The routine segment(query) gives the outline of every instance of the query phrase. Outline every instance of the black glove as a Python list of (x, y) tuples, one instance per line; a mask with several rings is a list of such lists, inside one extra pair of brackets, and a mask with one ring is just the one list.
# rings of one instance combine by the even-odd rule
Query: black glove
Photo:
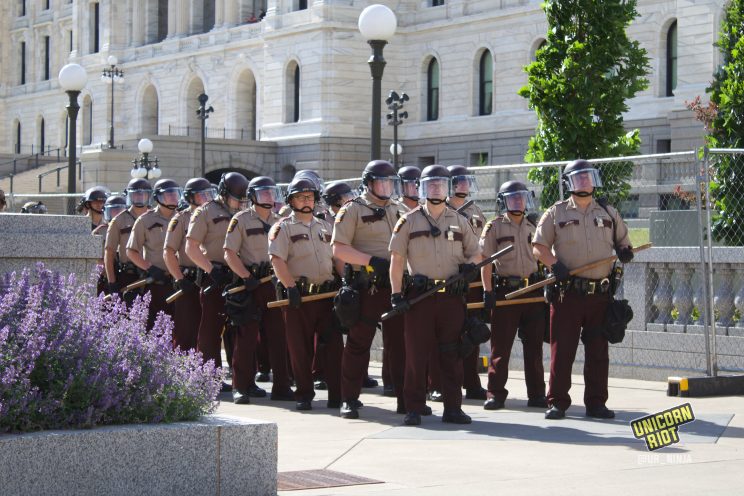
[(634, 258), (634, 254), (631, 247), (624, 247), (617, 250), (617, 255), (620, 262), (624, 264), (630, 262)]
[(301, 304), (301, 296), (299, 290), (295, 285), (286, 289), (288, 302), (289, 302), (289, 307), (295, 309), (299, 309)]
[(376, 256), (372, 256), (369, 261), (368, 265), (372, 267), (376, 275), (388, 274), (390, 267), (390, 261)]
[(458, 266), (460, 273), (464, 274), (464, 280), (469, 283), (474, 281), (478, 278), (479, 274), (478, 269), (476, 269), (476, 265), (472, 263), (465, 263)]
[(209, 273), (209, 276), (214, 283), (219, 286), (224, 286), (230, 283), (230, 278), (227, 273), (220, 268), (214, 266)]
[(558, 261), (551, 266), (551, 270), (557, 282), (563, 282), (568, 280), (570, 276), (569, 269), (560, 261)]
[(484, 310), (489, 311), (495, 307), (496, 299), (496, 295), (494, 291), (485, 291), (484, 289), (483, 296)]
[(182, 279), (174, 281), (174, 288), (181, 291), (185, 292), (189, 292), (196, 291), (197, 287), (195, 283), (189, 279), (183, 277)]
[(392, 310), (397, 312), (402, 313), (410, 309), (410, 303), (403, 296), (401, 292), (391, 294), (391, 300)]
[(253, 291), (258, 288), (261, 284), (259, 280), (254, 277), (249, 277), (241, 279), (243, 280), (243, 284), (246, 292), (250, 292)]
[(167, 282), (168, 278), (166, 273), (161, 269), (157, 266), (151, 265), (146, 272), (147, 277), (152, 279), (155, 282)]
[(115, 294), (119, 294), (121, 291), (121, 284), (118, 282), (110, 282), (106, 284), (105, 292), (110, 295)]

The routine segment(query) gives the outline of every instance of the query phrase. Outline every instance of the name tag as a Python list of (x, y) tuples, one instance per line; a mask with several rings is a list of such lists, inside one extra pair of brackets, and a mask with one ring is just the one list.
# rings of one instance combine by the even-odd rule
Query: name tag
[(558, 226), (561, 228), (572, 225), (580, 225), (580, 221), (577, 219), (571, 219), (573, 220), (563, 221), (558, 223)]
[(308, 234), (304, 233), (303, 234), (299, 234), (291, 236), (290, 235), (290, 239), (292, 242), (296, 242), (302, 240), (309, 240), (310, 239)]
[(462, 241), (463, 239), (463, 234), (460, 232), (455, 232), (451, 230), (447, 230), (444, 234), (445, 234), (445, 238), (449, 241)]

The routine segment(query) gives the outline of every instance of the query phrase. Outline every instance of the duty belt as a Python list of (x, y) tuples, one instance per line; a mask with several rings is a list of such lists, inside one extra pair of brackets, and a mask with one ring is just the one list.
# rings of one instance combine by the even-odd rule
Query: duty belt
[[(420, 292), (425, 292), (446, 281), (445, 279), (431, 279), (423, 275), (416, 275), (411, 277), (410, 282), (410, 289)], [(468, 284), (463, 278), (461, 280), (440, 289), (438, 292), (445, 293), (457, 296), (462, 296), (466, 294), (468, 290)]]
[(498, 276), (494, 275), (493, 280), (493, 289), (502, 289), (515, 290), (523, 288), (535, 283), (541, 279), (538, 273), (532, 273), (528, 277), (522, 278), (514, 276)]
[(197, 277), (198, 267), (186, 266), (181, 266), (179, 267), (184, 277), (185, 278), (190, 280), (195, 283)]
[(351, 282), (354, 287), (359, 290), (373, 289), (388, 289), (391, 287), (389, 275), (388, 273), (378, 274), (374, 272), (369, 272), (363, 268), (363, 270), (351, 272), (352, 280)]
[[(301, 295), (305, 296), (309, 295), (335, 291), (339, 289), (340, 285), (336, 279), (327, 280), (321, 283), (309, 283), (305, 276), (298, 278), (295, 282), (296, 286)], [(286, 289), (279, 281), (277, 284), (277, 288), (281, 293), (283, 299), (287, 297), (286, 293)]]
[(610, 292), (610, 282), (609, 278), (595, 279), (589, 279), (577, 277), (573, 277), (566, 282), (561, 284), (561, 289), (572, 292), (584, 295), (605, 294)]

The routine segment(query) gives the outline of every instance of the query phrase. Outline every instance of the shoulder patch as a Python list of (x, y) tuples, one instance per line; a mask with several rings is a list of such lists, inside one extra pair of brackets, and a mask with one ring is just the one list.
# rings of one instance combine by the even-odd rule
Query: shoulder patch
[(280, 220), (272, 226), (272, 227), (269, 234), (269, 240), (273, 241), (274, 240), (275, 240), (279, 233), (281, 229), (281, 223), (282, 221)]
[(168, 232), (174, 232), (179, 222), (179, 219), (177, 218), (172, 218), (168, 225)]
[(345, 215), (347, 210), (347, 206), (351, 200), (349, 200), (340, 208), (335, 217), (335, 223), (340, 223), (343, 219)]
[(393, 231), (394, 233), (398, 233), (402, 227), (406, 222), (406, 217), (404, 216), (402, 217), (400, 217), (396, 223), (396, 224)]
[(488, 233), (492, 227), (493, 225), (494, 220), (492, 220), (487, 222), (483, 232), (484, 235)]
[(237, 218), (233, 217), (231, 220), (227, 230), (228, 233), (232, 233), (235, 229), (237, 227), (238, 223), (239, 222)]

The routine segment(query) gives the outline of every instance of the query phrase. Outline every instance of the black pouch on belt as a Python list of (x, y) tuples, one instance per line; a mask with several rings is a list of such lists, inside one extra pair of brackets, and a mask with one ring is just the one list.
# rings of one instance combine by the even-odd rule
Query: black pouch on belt
[(343, 285), (333, 300), (334, 310), (341, 326), (348, 329), (354, 326), (358, 321), (360, 316), (361, 310), (360, 296), (359, 291), (348, 285)]

